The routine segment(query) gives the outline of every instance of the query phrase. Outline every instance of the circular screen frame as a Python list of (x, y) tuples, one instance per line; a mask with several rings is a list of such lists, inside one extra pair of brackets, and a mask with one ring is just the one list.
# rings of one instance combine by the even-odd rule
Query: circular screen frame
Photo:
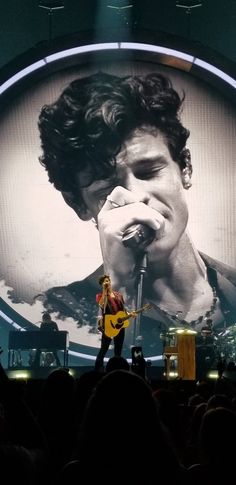
[[(81, 64), (97, 62), (105, 57), (107, 61), (115, 57), (119, 60), (130, 58), (134, 61), (149, 62), (169, 67), (179, 71), (183, 71), (197, 78), (202, 79), (229, 99), (236, 104), (236, 81), (231, 75), (232, 67), (229, 63), (229, 69), (224, 68), (209, 61), (190, 53), (189, 48), (185, 50), (168, 47), (163, 43), (154, 44), (154, 43), (118, 41), (97, 43), (93, 42), (70, 46), (67, 38), (67, 48), (59, 48), (55, 45), (54, 52), (51, 46), (49, 52), (42, 55), (42, 49), (37, 52), (30, 51), (24, 58), (15, 63), (15, 73), (12, 69), (12, 65), (2, 70), (0, 90), (0, 105), (2, 109), (1, 119), (4, 115), (4, 108), (8, 108), (10, 103), (36, 81), (45, 79), (53, 73)], [(0, 298), (0, 317), (10, 329), (25, 330), (34, 328), (34, 324), (10, 307), (8, 303)], [(90, 353), (85, 345), (78, 345), (71, 340), (69, 354), (74, 357), (81, 359), (85, 363), (95, 359), (94, 351)], [(162, 359), (160, 355), (148, 356), (154, 362)]]

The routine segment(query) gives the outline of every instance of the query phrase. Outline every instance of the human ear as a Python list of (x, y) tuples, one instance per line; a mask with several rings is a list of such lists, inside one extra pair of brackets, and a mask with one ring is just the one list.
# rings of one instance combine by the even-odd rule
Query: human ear
[(67, 204), (68, 205), (73, 209), (81, 220), (87, 221), (91, 219), (92, 219), (93, 216), (89, 209), (86, 206), (83, 201), (80, 200), (80, 203), (75, 202), (75, 199), (72, 193), (68, 192), (62, 192), (63, 199), (64, 199)]
[(182, 167), (183, 167), (181, 171), (181, 175), (183, 187), (187, 190), (192, 186), (191, 178), (193, 169), (192, 170), (191, 155), (189, 149), (185, 148), (184, 148), (181, 153), (181, 163)]
[(191, 178), (191, 174), (189, 168), (190, 167), (185, 167), (182, 171), (181, 175), (183, 187), (188, 190), (192, 185)]

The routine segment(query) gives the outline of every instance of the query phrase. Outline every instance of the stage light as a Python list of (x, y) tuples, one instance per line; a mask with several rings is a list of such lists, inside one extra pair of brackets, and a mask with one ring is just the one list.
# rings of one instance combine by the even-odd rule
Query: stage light
[(30, 371), (24, 370), (10, 370), (12, 371), (8, 371), (8, 377), (11, 379), (24, 380), (28, 380), (32, 378), (32, 373)]
[(133, 3), (125, 1), (112, 1), (114, 2), (109, 2), (109, 4), (107, 4), (107, 8), (115, 14), (117, 15), (117, 19), (118, 17), (124, 26), (129, 27), (132, 22), (132, 13)]
[(120, 13), (122, 11), (129, 9), (133, 7), (133, 4), (128, 4), (130, 5), (122, 6), (122, 7), (111, 5), (107, 5), (107, 8), (113, 9)]
[(201, 7), (203, 3), (196, 0), (197, 1), (191, 0), (185, 0), (181, 1), (177, 1), (176, 3), (176, 7), (183, 8), (187, 10), (187, 11), (193, 9), (191, 8)]
[(219, 378), (219, 375), (217, 370), (211, 370), (207, 373), (206, 377), (209, 379), (215, 379), (215, 380)]
[(64, 9), (64, 4), (63, 2), (46, 0), (44, 2), (40, 2), (38, 5), (38, 7), (46, 10), (48, 14), (49, 23), (48, 26), (48, 42), (50, 43), (52, 39), (52, 20), (54, 12), (58, 10)]
[(53, 1), (46, 1), (44, 2), (40, 2), (38, 5), (39, 8), (41, 8), (52, 11), (62, 9), (64, 9), (64, 4), (63, 2)]

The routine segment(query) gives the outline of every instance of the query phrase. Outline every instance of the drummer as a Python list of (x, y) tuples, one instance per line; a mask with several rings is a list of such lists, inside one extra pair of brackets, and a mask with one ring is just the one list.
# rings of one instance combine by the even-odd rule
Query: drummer
[(211, 319), (207, 319), (204, 326), (202, 327), (201, 332), (201, 336), (211, 336), (213, 332), (213, 321)]

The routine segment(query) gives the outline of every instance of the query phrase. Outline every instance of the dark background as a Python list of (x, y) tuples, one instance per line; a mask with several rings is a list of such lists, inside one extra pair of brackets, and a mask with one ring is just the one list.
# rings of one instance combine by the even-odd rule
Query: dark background
[[(82, 35), (85, 31), (92, 31), (99, 39), (100, 35), (105, 33), (110, 36), (111, 40), (117, 40), (114, 30), (118, 28), (147, 32), (147, 36), (151, 33), (158, 38), (158, 34), (177, 36), (190, 41), (199, 46), (204, 46), (235, 63), (236, 59), (235, 39), (236, 27), (236, 0), (204, 0), (200, 1), (192, 0), (178, 1), (170, 0), (69, 0), (49, 2), (48, 0), (0, 0), (0, 68), (27, 50), (56, 38), (76, 34)], [(56, 5), (64, 5), (64, 9), (55, 10), (50, 18), (48, 10), (39, 7), (40, 3), (46, 5), (52, 3)], [(202, 6), (189, 9), (176, 7), (176, 3), (187, 5), (202, 4)], [(108, 8), (107, 5), (122, 7), (133, 4), (131, 9), (122, 9)]]

